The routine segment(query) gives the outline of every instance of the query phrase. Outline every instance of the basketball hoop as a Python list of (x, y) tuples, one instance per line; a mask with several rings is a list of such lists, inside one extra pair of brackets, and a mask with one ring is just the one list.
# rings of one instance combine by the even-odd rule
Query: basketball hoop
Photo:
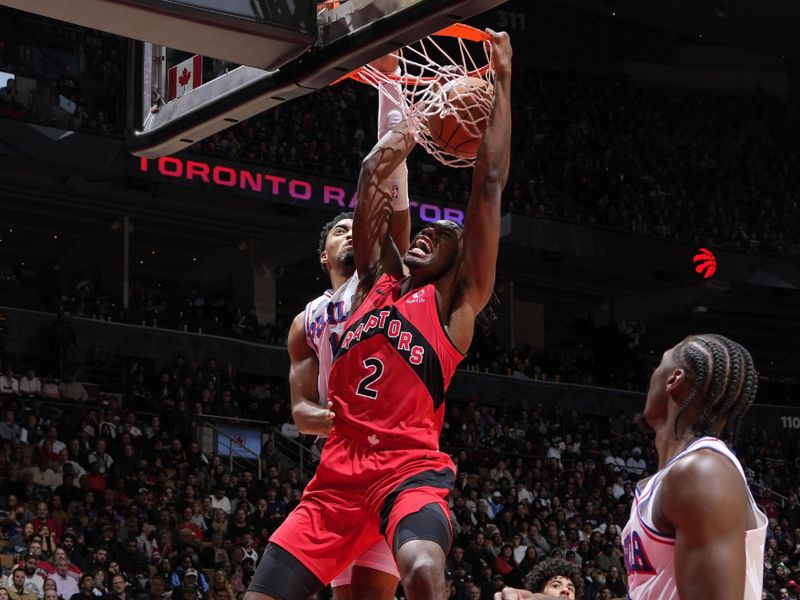
[[(488, 121), (494, 98), (494, 71), (491, 67), (491, 38), (487, 33), (463, 24), (454, 24), (397, 51), (399, 71), (391, 74), (384, 73), (367, 64), (345, 76), (374, 87), (398, 105), (417, 143), (444, 165), (452, 167), (469, 167), (474, 166), (478, 144)], [(382, 85), (393, 83), (400, 86), (399, 101)]]

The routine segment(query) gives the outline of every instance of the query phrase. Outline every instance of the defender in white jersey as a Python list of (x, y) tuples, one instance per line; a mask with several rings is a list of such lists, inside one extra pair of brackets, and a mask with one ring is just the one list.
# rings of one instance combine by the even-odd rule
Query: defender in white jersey
[[(744, 416), (752, 404), (757, 391), (757, 374), (750, 354), (744, 347), (721, 335), (705, 334), (691, 336), (663, 354), (661, 362), (652, 375), (644, 413), (638, 416), (639, 425), (655, 433), (659, 464), (656, 474), (638, 483), (630, 518), (622, 534), (629, 588), (628, 600), (761, 600), (767, 518), (754, 502), (739, 462), (722, 439), (736, 441)], [(528, 591), (505, 588), (501, 600), (529, 600), (537, 597)]]
[[(291, 361), (290, 378), (292, 412), (295, 423), (301, 433), (326, 437), (330, 431), (335, 416), (327, 399), (328, 377), (333, 361), (333, 350), (349, 315), (353, 297), (359, 281), (354, 262), (351, 231), (353, 213), (341, 213), (322, 228), (319, 251), (320, 265), (329, 276), (332, 289), (307, 304), (305, 310), (296, 316), (291, 326), (287, 343)], [(392, 553), (384, 540), (365, 552), (349, 567), (332, 581), (335, 600), (365, 599), (392, 600), (399, 578), (399, 573)], [(405, 161), (385, 180), (393, 199), (392, 239), (404, 255), (409, 246), (410, 228), (407, 170)], [(392, 130), (402, 119), (401, 113), (383, 93), (379, 93), (378, 138)], [(393, 71), (397, 66), (397, 58), (389, 56), (371, 64), (380, 70)]]
[[(350, 313), (353, 296), (358, 286), (359, 278), (357, 273), (353, 272), (351, 276), (335, 290), (328, 290), (322, 295), (307, 304), (303, 314), (304, 318), (304, 329), (306, 342), (316, 354), (318, 361), (318, 378), (319, 404), (327, 407), (328, 376), (332, 365), (334, 349), (337, 344), (345, 323)], [(340, 216), (334, 228), (344, 229), (352, 226), (352, 215), (345, 213), (344, 217)]]
[(761, 600), (763, 559), (767, 518), (756, 505), (750, 492), (740, 463), (720, 438), (734, 441), (740, 430), (742, 419), (754, 400), (757, 387), (757, 374), (750, 354), (744, 347), (721, 335), (706, 334), (689, 337), (665, 353), (651, 378), (646, 404), (640, 423), (654, 432), (660, 467), (656, 474), (638, 484), (630, 519), (622, 534), (631, 600)]
[[(746, 487), (746, 477), (738, 460), (724, 442), (714, 437), (700, 437), (680, 452), (658, 473), (637, 485), (630, 518), (622, 533), (631, 599), (644, 598), (658, 600), (678, 598), (676, 582), (676, 534), (659, 531), (653, 523), (658, 516), (652, 510), (660, 503), (662, 483), (675, 464), (692, 453), (704, 450), (715, 452), (729, 461), (737, 469)], [(766, 535), (767, 518), (756, 504), (748, 490), (750, 510), (755, 519), (755, 528), (745, 530), (745, 600), (760, 600), (763, 574), (763, 554)]]

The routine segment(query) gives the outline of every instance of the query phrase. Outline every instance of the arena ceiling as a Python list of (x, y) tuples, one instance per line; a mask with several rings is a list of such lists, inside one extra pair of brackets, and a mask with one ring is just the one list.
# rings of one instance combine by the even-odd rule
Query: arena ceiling
[(617, 17), (689, 36), (693, 39), (763, 51), (776, 56), (800, 57), (800, 3), (793, 0), (571, 0), (556, 0), (563, 3), (580, 9)]

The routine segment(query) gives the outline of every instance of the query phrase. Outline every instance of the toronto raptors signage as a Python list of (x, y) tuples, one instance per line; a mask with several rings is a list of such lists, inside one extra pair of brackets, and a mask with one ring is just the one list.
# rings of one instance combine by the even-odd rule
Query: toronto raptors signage
[[(354, 208), (357, 201), (355, 185), (309, 176), (273, 170), (260, 170), (257, 166), (227, 165), (175, 156), (168, 156), (155, 159), (137, 158), (139, 173), (158, 178), (183, 183), (213, 187), (224, 190), (286, 203), (306, 205), (315, 208), (327, 208), (338, 211)], [(434, 222), (444, 218), (463, 224), (463, 210), (436, 203), (410, 200), (411, 217), (424, 222)]]

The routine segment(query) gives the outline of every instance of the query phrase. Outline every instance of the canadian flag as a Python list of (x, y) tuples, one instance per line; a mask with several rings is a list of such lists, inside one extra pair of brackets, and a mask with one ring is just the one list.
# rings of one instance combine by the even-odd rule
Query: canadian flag
[(170, 68), (168, 72), (168, 100), (172, 100), (181, 96), (202, 84), (202, 56), (195, 55), (190, 58)]

